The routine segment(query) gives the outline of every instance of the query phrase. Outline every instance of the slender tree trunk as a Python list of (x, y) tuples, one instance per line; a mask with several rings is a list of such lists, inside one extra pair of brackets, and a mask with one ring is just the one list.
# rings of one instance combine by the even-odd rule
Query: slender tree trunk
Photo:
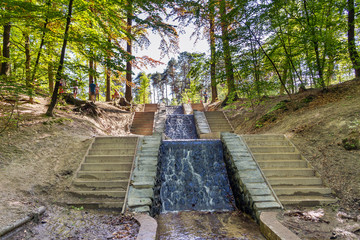
[(49, 87), (49, 91), (50, 95), (52, 95), (54, 90), (54, 78), (53, 63), (51, 60), (48, 64), (48, 75)]
[(132, 85), (131, 87), (132, 81), (132, 65), (130, 57), (132, 54), (132, 40), (131, 36), (132, 20), (132, 4), (130, 0), (128, 0), (127, 22), (127, 31), (128, 35), (127, 48), (128, 57), (129, 59), (126, 64), (126, 80), (125, 99), (129, 102), (133, 101), (132, 100)]
[(24, 33), (25, 43), (25, 61), (26, 81), (26, 85), (30, 103), (33, 103), (33, 93), (34, 83), (35, 82), (31, 81), (31, 73), (30, 66), (31, 62), (30, 47), (30, 37), (28, 33)]
[(217, 101), (218, 97), (217, 91), (216, 74), (216, 62), (215, 55), (216, 51), (215, 42), (215, 29), (214, 6), (214, 2), (210, 0), (209, 5), (209, 10), (210, 14), (209, 16), (210, 32), (210, 41), (211, 61), (210, 69), (211, 85), (212, 98), (211, 102), (213, 102)]
[(233, 101), (238, 99), (236, 92), (234, 77), (233, 67), (231, 55), (231, 51), (229, 41), (229, 37), (228, 30), (229, 24), (228, 19), (226, 15), (226, 0), (220, 0), (220, 12), (221, 22), (222, 38), (224, 57), (225, 68), (227, 81), (228, 91), (227, 99), (229, 97), (231, 97)]
[(307, 1), (305, 0), (303, 0), (305, 13), (308, 26), (309, 26), (311, 34), (311, 41), (313, 44), (314, 49), (316, 58), (316, 66), (318, 73), (319, 77), (320, 85), (324, 90), (325, 88), (325, 86), (323, 74), (323, 69), (320, 58), (319, 42), (316, 38), (316, 34), (315, 27), (311, 24), (310, 19), (310, 17), (307, 8)]
[[(2, 56), (5, 58), (10, 58), (10, 40), (11, 24), (12, 23), (8, 22), (3, 25), (4, 29), (3, 38), (3, 52)], [(8, 60), (4, 61), (6, 62), (2, 62), (2, 64), (0, 76), (2, 76), (6, 78), (10, 75), (10, 64)]]
[(56, 75), (56, 80), (55, 87), (53, 93), (51, 102), (48, 109), (46, 113), (47, 116), (53, 116), (53, 110), (57, 102), (59, 85), (60, 85), (60, 81), (62, 77), (63, 68), (65, 56), (66, 48), (68, 37), (68, 33), (71, 21), (72, 10), (73, 0), (69, 0), (69, 4), (68, 11), (67, 19), (64, 36), (59, 65)]
[[(43, 28), (44, 28), (43, 31), (41, 40), (40, 44), (39, 49), (36, 60), (32, 75), (31, 80), (31, 82), (34, 82), (36, 73), (38, 68), (39, 63), (42, 49), (45, 41), (46, 30), (48, 22), (48, 18), (46, 18), (45, 21)], [(49, 3), (50, 5), (50, 2)]]
[[(109, 65), (110, 61), (110, 52), (108, 52), (107, 54), (107, 58), (106, 75), (106, 101), (111, 101), (111, 74)], [(108, 38), (109, 45), (111, 45), (111, 40), (112, 39)]]
[[(94, 63), (92, 57), (92, 55), (89, 60), (89, 87), (90, 85), (94, 80), (93, 75), (93, 73)], [(91, 94), (89, 89), (89, 100), (91, 100)]]
[(97, 76), (97, 64), (94, 60), (94, 65), (93, 69), (94, 67), (93, 72), (94, 80), (95, 84), (98, 84), (97, 79), (98, 81)]
[(355, 78), (360, 78), (360, 60), (359, 55), (356, 49), (355, 38), (355, 7), (354, 0), (348, 0), (348, 49), (350, 58), (352, 62), (355, 73)]
[(106, 101), (111, 101), (111, 81), (110, 70), (107, 66), (106, 71)]

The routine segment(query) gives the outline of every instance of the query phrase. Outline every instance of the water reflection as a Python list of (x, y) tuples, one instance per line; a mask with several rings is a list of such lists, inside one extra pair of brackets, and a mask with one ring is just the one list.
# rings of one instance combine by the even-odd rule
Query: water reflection
[(209, 239), (221, 239), (232, 240), (239, 239), (243, 240), (247, 239), (252, 240), (265, 239), (260, 232), (258, 225), (250, 218), (238, 212), (201, 212), (190, 211), (186, 212), (168, 213), (161, 214), (157, 217), (158, 225), (158, 240), (168, 240), (172, 239), (181, 240), (190, 240), (194, 239), (198, 240)]

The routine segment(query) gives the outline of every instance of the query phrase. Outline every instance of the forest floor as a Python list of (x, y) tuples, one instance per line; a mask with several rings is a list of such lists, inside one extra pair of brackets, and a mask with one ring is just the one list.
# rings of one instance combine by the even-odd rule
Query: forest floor
[[(291, 103), (288, 96), (263, 97), (260, 102), (251, 104), (248, 100), (243, 99), (227, 106), (224, 110), (235, 128), (235, 134), (285, 134), (295, 145), (303, 155), (321, 175), (325, 183), (333, 189), (338, 200), (335, 204), (311, 209), (307, 208), (299, 209), (291, 208), (278, 218), (302, 239), (360, 239), (360, 152), (359, 148), (360, 130), (360, 80), (354, 80), (331, 86), (326, 92), (319, 89), (311, 89), (291, 96)], [(354, 148), (347, 150), (345, 148)]]
[[(41, 239), (42, 234), (54, 231), (53, 239), (65, 239), (58, 236), (66, 236), (66, 239), (76, 239), (117, 238), (119, 233), (127, 235), (131, 238), (138, 227), (131, 217), (124, 218), (114, 213), (102, 213), (66, 207), (63, 203), (74, 172), (78, 167), (91, 141), (95, 136), (112, 135), (127, 135), (131, 119), (131, 114), (107, 103), (97, 103), (99, 116), (94, 117), (84, 113), (74, 113), (72, 105), (60, 104), (56, 110), (56, 118), (44, 117), (49, 99), (38, 97), (33, 105), (21, 100), (7, 129), (1, 132), (11, 112), (11, 104), (0, 99), (0, 228), (13, 223), (41, 206), (46, 206), (47, 210), (40, 223), (21, 230), (15, 239)], [(318, 208), (288, 209), (279, 219), (303, 239), (360, 239), (360, 150), (344, 150), (343, 140), (360, 138), (360, 81), (350, 81), (330, 87), (328, 91), (310, 90), (292, 96), (291, 104), (286, 96), (262, 98), (261, 102), (252, 106), (247, 100), (241, 100), (228, 106), (224, 110), (235, 127), (238, 134), (251, 134), (255, 133), (266, 134), (285, 134), (296, 146), (322, 176), (325, 181), (335, 192), (338, 202), (329, 206), (322, 206)], [(351, 142), (347, 146), (357, 145)], [(84, 228), (77, 228), (79, 224)]]
[[(136, 239), (131, 237), (137, 234), (138, 225), (133, 218), (109, 212), (84, 211), (80, 209), (67, 207), (64, 203), (67, 196), (65, 192), (70, 185), (72, 178), (78, 167), (92, 140), (95, 136), (114, 135), (127, 135), (131, 118), (131, 113), (120, 109), (108, 103), (96, 103), (98, 116), (96, 117), (88, 113), (77, 113), (73, 112), (74, 105), (59, 104), (56, 110), (56, 117), (52, 118), (44, 115), (47, 109), (48, 99), (37, 97), (34, 105), (22, 100), (16, 109), (8, 128), (0, 134), (0, 225), (0, 229), (24, 217), (41, 206), (45, 206), (47, 210), (41, 224), (34, 227), (30, 226), (8, 239), (44, 239), (44, 233), (53, 233), (45, 239), (116, 239), (119, 231), (130, 239)], [(0, 101), (0, 132), (9, 118), (12, 107), (9, 102)]]

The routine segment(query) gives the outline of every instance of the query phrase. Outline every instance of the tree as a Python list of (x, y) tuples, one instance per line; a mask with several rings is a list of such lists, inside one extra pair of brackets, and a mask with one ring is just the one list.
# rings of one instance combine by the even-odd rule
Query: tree
[(48, 109), (46, 113), (47, 116), (53, 116), (53, 110), (57, 102), (59, 85), (60, 85), (60, 81), (62, 77), (66, 48), (69, 33), (69, 29), (71, 21), (72, 10), (73, 4), (73, 0), (69, 0), (68, 12), (66, 20), (65, 31), (64, 35), (63, 42), (59, 64), (56, 75), (56, 81), (54, 89), (52, 96), (51, 102)]
[(360, 58), (358, 53), (356, 49), (355, 38), (355, 5), (354, 0), (349, 0), (347, 1), (348, 5), (348, 33), (347, 31), (348, 37), (348, 49), (349, 55), (353, 65), (353, 68), (355, 72), (355, 76), (356, 78), (360, 78)]
[(227, 14), (226, 7), (227, 1), (225, 0), (220, 0), (219, 2), (220, 16), (221, 27), (222, 35), (221, 34), (223, 50), (225, 67), (227, 83), (228, 90), (227, 97), (226, 99), (237, 100), (238, 98), (236, 91), (235, 85), (234, 70), (231, 54), (230, 43), (230, 36), (228, 30), (230, 24), (231, 16)]

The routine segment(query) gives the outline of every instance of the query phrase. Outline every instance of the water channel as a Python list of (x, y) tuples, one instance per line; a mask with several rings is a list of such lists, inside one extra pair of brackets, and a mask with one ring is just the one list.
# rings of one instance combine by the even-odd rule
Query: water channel
[(159, 161), (157, 187), (155, 194), (156, 203), (154, 207), (158, 222), (158, 239), (263, 239), (257, 224), (249, 217), (236, 210), (228, 178), (224, 161), (222, 142), (218, 140), (210, 140), (198, 139), (193, 115), (184, 115), (182, 107), (167, 107), (166, 111), (167, 115), (165, 130), (166, 139), (161, 144)]

